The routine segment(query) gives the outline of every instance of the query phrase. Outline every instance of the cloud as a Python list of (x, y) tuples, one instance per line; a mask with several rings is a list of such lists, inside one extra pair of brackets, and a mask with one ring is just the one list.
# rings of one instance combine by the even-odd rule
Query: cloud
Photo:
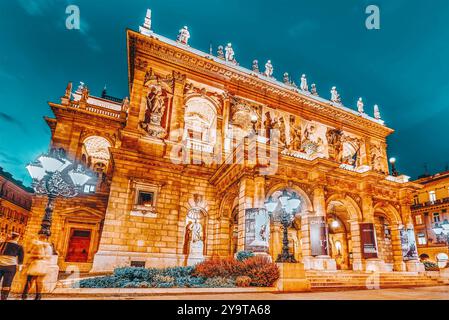
[(3, 112), (0, 112), (0, 121), (8, 123), (16, 126), (26, 133), (27, 131), (26, 127), (23, 124), (23, 123), (9, 115)]
[(44, 14), (45, 12), (50, 6), (54, 4), (54, 0), (19, 0), (19, 4), (25, 11), (28, 15), (35, 16), (39, 16)]
[(19, 165), (23, 162), (18, 158), (16, 157), (6, 153), (2, 151), (0, 151), (0, 160), (1, 162), (0, 167), (1, 165), (2, 164), (15, 165)]

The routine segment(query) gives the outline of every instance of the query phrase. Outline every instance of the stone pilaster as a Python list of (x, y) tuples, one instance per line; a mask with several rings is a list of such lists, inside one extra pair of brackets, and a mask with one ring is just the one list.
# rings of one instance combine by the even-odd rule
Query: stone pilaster
[(239, 209), (238, 216), (239, 214), (238, 222), (239, 220), (238, 229), (238, 251), (244, 250), (245, 240), (245, 210), (253, 207), (254, 181), (251, 177), (245, 176), (240, 181), (239, 188), (238, 211)]
[(348, 221), (348, 222), (350, 226), (350, 230), (352, 245), (352, 269), (355, 271), (360, 271), (364, 270), (363, 260), (362, 255), (361, 238), (360, 231), (360, 226), (359, 221), (353, 220)]
[(403, 260), (402, 249), (400, 233), (402, 226), (400, 226), (396, 225), (391, 228), (391, 239), (393, 255), (394, 271), (406, 271), (406, 267), (404, 262)]
[(182, 138), (184, 127), (184, 97), (185, 77), (177, 74), (174, 77), (174, 82), (173, 99), (171, 113), (170, 117), (169, 134), (170, 140), (174, 142), (179, 142)]

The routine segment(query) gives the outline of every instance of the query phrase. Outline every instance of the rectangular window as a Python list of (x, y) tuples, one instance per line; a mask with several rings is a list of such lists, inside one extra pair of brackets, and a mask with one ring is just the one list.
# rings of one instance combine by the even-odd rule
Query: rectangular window
[(440, 222), (440, 217), (439, 213), (433, 213), (433, 222), (435, 223)]
[(429, 191), (429, 201), (434, 202), (436, 201), (436, 192), (434, 191)]
[(414, 204), (417, 205), (419, 204), (419, 198), (416, 194), (414, 197)]
[(417, 225), (421, 225), (423, 224), (423, 220), (421, 215), (416, 215), (415, 218), (415, 224)]
[(418, 241), (418, 245), (426, 245), (427, 243), (426, 235), (423, 233), (418, 233), (417, 236)]
[(153, 206), (154, 194), (153, 192), (139, 191), (138, 197), (138, 201), (137, 205), (147, 207), (151, 207)]

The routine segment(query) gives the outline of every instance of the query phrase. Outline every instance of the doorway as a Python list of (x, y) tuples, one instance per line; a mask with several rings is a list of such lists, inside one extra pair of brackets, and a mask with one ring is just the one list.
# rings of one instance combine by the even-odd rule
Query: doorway
[(83, 263), (88, 262), (89, 251), (90, 247), (91, 239), (91, 230), (87, 230), (71, 229), (69, 244), (66, 257), (66, 262), (74, 262)]

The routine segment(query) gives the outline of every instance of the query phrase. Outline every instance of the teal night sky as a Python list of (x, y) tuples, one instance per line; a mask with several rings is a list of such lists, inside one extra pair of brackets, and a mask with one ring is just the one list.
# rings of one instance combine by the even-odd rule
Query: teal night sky
[[(12, 0), (0, 2), (1, 49), (0, 54), (0, 165), (20, 179), (30, 182), (24, 166), (48, 147), (50, 132), (42, 117), (52, 115), (46, 101), (58, 102), (69, 80), (77, 85), (81, 80), (88, 85), (93, 95), (99, 95), (105, 83), (111, 96), (127, 97), (126, 28), (137, 30), (142, 23), (148, 6), (153, 10), (153, 30), (174, 40), (181, 26), (187, 25), (191, 33), (190, 46), (208, 52), (210, 41), (214, 46), (214, 53), (218, 44), (232, 42), (239, 64), (249, 68), (253, 59), (258, 59), (261, 66), (271, 58), (278, 80), (286, 70), (297, 84), (302, 73), (307, 73), (309, 83), (316, 82), (321, 96), (329, 98), (330, 87), (336, 85), (345, 105), (354, 109), (359, 95), (364, 98), (366, 111), (372, 115), (372, 106), (377, 103), (387, 125), (397, 131), (389, 139), (389, 155), (397, 158), (399, 171), (415, 177), (424, 172), (424, 163), (428, 164), (430, 172), (442, 171), (449, 162), (449, 145), (447, 141), (447, 125), (449, 117), (449, 0), (418, 1), (406, 0), (295, 1), (227, 0), (130, 0), (126, 1), (48, 0)], [(365, 8), (370, 4), (377, 4), (381, 10), (381, 30), (367, 30), (365, 26)], [(65, 28), (65, 10), (68, 4), (78, 5), (81, 12), (81, 30), (69, 30)]]

